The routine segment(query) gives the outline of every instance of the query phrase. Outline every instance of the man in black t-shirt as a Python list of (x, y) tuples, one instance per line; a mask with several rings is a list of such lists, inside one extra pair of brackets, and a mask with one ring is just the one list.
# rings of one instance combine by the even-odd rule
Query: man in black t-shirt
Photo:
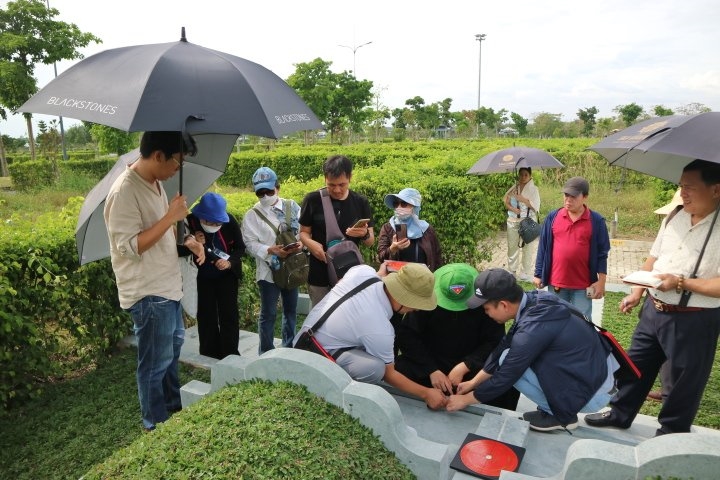
[[(373, 229), (372, 212), (367, 198), (349, 189), (353, 165), (351, 160), (344, 156), (338, 155), (327, 158), (323, 166), (323, 170), (327, 189), (340, 230), (349, 239), (360, 245), (372, 246), (375, 239)], [(308, 291), (312, 305), (316, 305), (330, 290), (325, 252), (327, 248), (324, 211), (319, 190), (307, 194), (302, 203), (300, 220), (300, 239), (311, 253), (308, 281)], [(371, 219), (367, 226), (353, 227), (359, 219)]]

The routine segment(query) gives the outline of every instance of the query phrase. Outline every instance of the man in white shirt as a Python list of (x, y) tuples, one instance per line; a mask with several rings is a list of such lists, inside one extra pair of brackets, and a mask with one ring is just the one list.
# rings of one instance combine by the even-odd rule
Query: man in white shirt
[[(384, 265), (377, 274), (371, 266), (361, 265), (351, 268), (343, 279), (311, 310), (300, 332), (314, 326), (320, 317), (346, 294), (365, 281), (380, 274), (383, 281), (373, 283), (346, 300), (334, 311), (314, 334), (315, 338), (354, 380), (375, 384), (381, 380), (405, 392), (423, 399), (431, 409), (443, 408), (448, 400), (441, 390), (426, 387), (412, 381), (396, 370), (394, 366), (394, 330), (389, 320), (394, 313), (407, 313), (417, 310), (433, 310), (437, 304), (434, 288), (434, 276), (427, 266), (417, 263), (409, 263), (395, 273), (386, 274)], [(300, 333), (295, 338), (296, 343)]]
[[(586, 416), (585, 421), (591, 426), (629, 428), (648, 394), (662, 364), (668, 360), (671, 388), (657, 416), (661, 426), (656, 435), (671, 433), (689, 432), (695, 417), (713, 365), (720, 329), (720, 252), (720, 223), (716, 222), (720, 204), (720, 164), (695, 159), (684, 168), (679, 181), (683, 206), (673, 217), (664, 221), (642, 270), (653, 272), (663, 282), (655, 288), (648, 288), (628, 354), (641, 371), (642, 377), (638, 380), (618, 382), (618, 393), (610, 402), (611, 410)], [(627, 313), (640, 304), (645, 288), (633, 288), (632, 292), (621, 300), (620, 311)]]

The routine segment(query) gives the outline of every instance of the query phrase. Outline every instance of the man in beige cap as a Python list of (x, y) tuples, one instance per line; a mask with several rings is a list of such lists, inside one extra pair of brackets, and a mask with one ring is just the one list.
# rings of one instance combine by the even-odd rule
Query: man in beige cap
[[(395, 313), (405, 314), (417, 310), (432, 310), (438, 305), (434, 289), (434, 275), (424, 264), (410, 263), (401, 268), (398, 272), (387, 274), (384, 264), (377, 273), (372, 267), (361, 265), (351, 268), (343, 278), (311, 311), (304, 322), (301, 332), (310, 328), (330, 309), (334, 309), (325, 322), (314, 333), (315, 338), (354, 380), (369, 383), (377, 383), (381, 380), (405, 392), (423, 399), (430, 408), (439, 409), (446, 405), (446, 396), (438, 389), (426, 387), (414, 382), (395, 370), (393, 349), (395, 333), (389, 319)], [(382, 280), (371, 284), (349, 297), (335, 308), (334, 307), (345, 295), (368, 279), (378, 278), (378, 274)], [(294, 338), (296, 343), (301, 333)]]

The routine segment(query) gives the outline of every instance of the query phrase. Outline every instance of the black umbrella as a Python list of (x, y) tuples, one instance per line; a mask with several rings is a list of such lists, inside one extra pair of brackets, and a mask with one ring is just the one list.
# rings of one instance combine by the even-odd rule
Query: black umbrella
[(610, 165), (623, 167), (673, 182), (678, 183), (683, 168), (694, 159), (701, 159), (720, 164), (720, 112), (708, 112), (689, 116), (679, 115), (653, 118), (636, 124), (607, 137), (589, 148), (606, 158)]
[[(88, 193), (81, 208), (76, 229), (76, 243), (80, 265), (110, 256), (109, 241), (103, 214), (106, 197), (113, 183), (126, 168), (140, 157), (139, 149), (135, 149), (119, 158), (113, 167), (97, 185)], [(193, 135), (198, 147), (198, 153), (192, 157), (186, 157), (182, 168), (185, 172), (185, 193), (189, 205), (202, 195), (215, 180), (220, 177), (225, 170), (229, 158), (238, 135), (209, 134)], [(179, 190), (179, 176), (175, 175), (162, 183), (169, 199)]]
[(82, 60), (49, 83), (20, 107), (19, 111), (61, 116), (93, 122), (128, 131), (165, 130), (199, 133), (247, 134), (275, 138), (300, 130), (322, 129), (322, 125), (312, 111), (282, 79), (261, 65), (226, 53), (206, 48), (187, 42), (183, 27), (181, 41), (170, 43), (132, 46), (107, 50)]
[(492, 152), (482, 157), (468, 170), (467, 174), (473, 174), (480, 175), (493, 173), (514, 172), (523, 167), (540, 168), (562, 168), (563, 164), (547, 152), (540, 149), (525, 147), (512, 147)]

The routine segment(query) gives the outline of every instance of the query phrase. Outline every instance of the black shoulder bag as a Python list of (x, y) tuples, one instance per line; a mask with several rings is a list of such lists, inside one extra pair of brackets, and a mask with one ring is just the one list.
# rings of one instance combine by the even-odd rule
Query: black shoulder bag
[(328, 309), (318, 320), (313, 326), (302, 332), (293, 348), (305, 350), (321, 355), (335, 363), (335, 358), (327, 352), (327, 351), (317, 340), (314, 335), (317, 330), (324, 324), (329, 317), (340, 305), (351, 297), (373, 284), (382, 281), (377, 276), (366, 280), (352, 289), (331, 306)]

